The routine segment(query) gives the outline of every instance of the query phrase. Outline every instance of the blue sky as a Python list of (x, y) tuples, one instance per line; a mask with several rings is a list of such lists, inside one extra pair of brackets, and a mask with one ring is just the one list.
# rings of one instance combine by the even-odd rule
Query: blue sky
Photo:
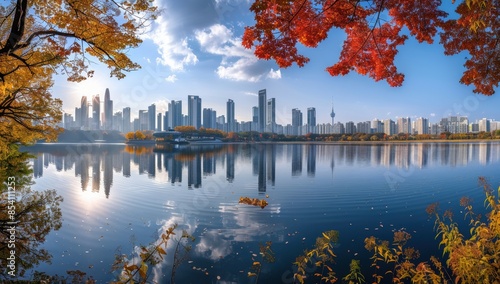
[[(63, 100), (65, 112), (74, 113), (74, 107), (79, 106), (81, 96), (100, 94), (103, 99), (105, 89), (109, 88), (116, 112), (127, 106), (131, 107), (133, 116), (137, 116), (138, 111), (153, 103), (157, 104), (157, 110), (166, 111), (166, 102), (172, 100), (183, 100), (184, 113), (187, 113), (187, 95), (199, 95), (202, 99), (202, 107), (216, 110), (218, 116), (226, 114), (226, 103), (229, 98), (234, 100), (237, 121), (251, 121), (251, 107), (257, 105), (257, 92), (261, 89), (267, 89), (267, 98), (276, 98), (277, 123), (286, 124), (291, 123), (291, 110), (298, 107), (305, 114), (308, 107), (316, 107), (317, 123), (325, 123), (331, 121), (329, 116), (333, 100), (337, 121), (343, 122), (404, 117), (427, 117), (432, 123), (450, 115), (467, 115), (472, 122), (483, 117), (499, 120), (500, 93), (487, 97), (472, 93), (473, 88), (459, 84), (466, 55), (445, 56), (436, 36), (436, 44), (419, 44), (410, 38), (400, 50), (396, 58), (397, 68), (406, 76), (402, 87), (392, 89), (385, 81), (375, 82), (370, 78), (353, 73), (342, 77), (331, 77), (324, 69), (337, 61), (345, 36), (343, 31), (331, 31), (328, 38), (315, 49), (301, 48), (301, 52), (310, 58), (310, 62), (303, 68), (293, 67), (281, 70), (273, 61), (257, 60), (251, 51), (243, 48), (240, 43), (244, 27), (253, 24), (253, 15), (248, 11), (250, 0), (156, 0), (157, 5), (164, 11), (143, 37), (144, 41), (140, 47), (129, 51), (130, 57), (141, 65), (142, 69), (127, 74), (125, 79), (110, 78), (108, 70), (97, 62), (90, 67), (96, 71), (94, 77), (81, 83), (71, 83), (61, 76), (56, 77), (53, 92), (54, 96)], [(454, 6), (447, 2), (446, 10), (452, 13)]]

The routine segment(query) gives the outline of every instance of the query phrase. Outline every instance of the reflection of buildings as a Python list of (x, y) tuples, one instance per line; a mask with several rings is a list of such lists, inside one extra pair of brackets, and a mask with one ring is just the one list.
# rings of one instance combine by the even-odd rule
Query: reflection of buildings
[[(188, 150), (159, 150), (146, 147), (115, 145), (76, 146), (68, 151), (69, 147), (47, 147), (40, 150), (32, 150), (34, 154), (33, 164), (33, 174), (35, 178), (42, 177), (47, 167), (51, 166), (58, 171), (74, 171), (75, 177), (79, 177), (82, 191), (89, 191), (109, 196), (116, 179), (114, 173), (120, 173), (127, 178), (136, 173), (147, 175), (151, 178), (168, 181), (173, 184), (187, 180), (187, 187), (193, 189), (202, 187), (203, 177), (218, 175), (229, 182), (233, 182), (238, 174), (248, 174), (237, 170), (246, 169), (236, 163), (251, 165), (258, 192), (266, 192), (268, 185), (275, 186), (277, 175), (291, 168), (290, 176), (298, 176), (302, 174), (303, 160), (307, 162), (307, 176), (316, 176), (316, 168), (345, 166), (350, 167), (382, 165), (386, 167), (395, 167), (407, 170), (411, 167), (424, 168), (430, 165), (439, 165), (455, 167), (465, 166), (473, 162), (484, 165), (500, 161), (500, 148), (497, 144), (487, 143), (428, 143), (389, 143), (377, 145), (333, 145), (299, 144), (281, 145), (265, 144), (243, 145), (227, 145), (215, 147), (187, 147)], [(222, 170), (217, 173), (217, 166)]]
[(297, 176), (301, 175), (302, 171), (302, 145), (293, 144), (295, 145), (291, 145), (292, 155), (292, 176)]
[(316, 145), (312, 144), (311, 145), (307, 145), (307, 172), (308, 176), (314, 177), (315, 176), (316, 168)]

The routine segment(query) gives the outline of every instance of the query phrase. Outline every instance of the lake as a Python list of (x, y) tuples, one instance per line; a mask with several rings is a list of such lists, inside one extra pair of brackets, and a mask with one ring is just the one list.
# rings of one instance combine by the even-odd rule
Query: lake
[[(403, 228), (414, 236), (409, 244), (420, 250), (422, 260), (428, 260), (430, 255), (441, 256), (433, 229), (434, 221), (424, 212), (428, 204), (439, 201), (441, 209), (451, 209), (460, 216), (459, 198), (463, 196), (471, 196), (477, 208), (483, 206), (484, 194), (477, 181), (479, 176), (486, 176), (495, 189), (500, 183), (500, 142), (472, 143), (398, 143), (364, 144), (229, 144), (174, 147), (132, 146), (121, 144), (46, 144), (28, 148), (37, 157), (32, 160), (35, 190), (54, 189), (65, 198), (62, 204), (63, 224), (61, 230), (50, 232), (43, 246), (53, 255), (52, 264), (42, 264), (36, 269), (47, 273), (64, 275), (66, 271), (79, 269), (103, 283), (116, 279), (117, 272), (109, 272), (116, 254), (132, 254), (140, 246), (157, 241), (159, 235), (174, 223), (195, 237), (188, 260), (182, 263), (176, 273), (177, 283), (255, 283), (255, 278), (246, 277), (254, 260), (259, 260), (259, 245), (271, 240), (276, 259), (274, 263), (263, 263), (258, 283), (292, 283), (293, 262), (304, 250), (313, 247), (316, 237), (326, 230), (339, 230), (341, 239), (334, 249), (337, 256), (335, 270), (340, 278), (348, 271), (350, 259), (360, 259), (363, 270), (369, 272), (371, 253), (364, 248), (364, 239), (371, 235), (392, 241), (392, 232)], [(174, 246), (170, 246), (163, 265), (153, 270), (152, 280), (167, 282), (170, 278)], [(270, 204), (263, 208), (237, 203), (242, 196), (264, 199)]]

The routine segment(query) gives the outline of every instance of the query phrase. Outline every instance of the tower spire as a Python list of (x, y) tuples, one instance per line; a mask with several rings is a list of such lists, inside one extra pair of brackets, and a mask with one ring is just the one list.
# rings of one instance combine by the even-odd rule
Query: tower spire
[(330, 115), (332, 119), (332, 126), (334, 125), (334, 121), (335, 115), (333, 103), (333, 97), (332, 99), (332, 109)]

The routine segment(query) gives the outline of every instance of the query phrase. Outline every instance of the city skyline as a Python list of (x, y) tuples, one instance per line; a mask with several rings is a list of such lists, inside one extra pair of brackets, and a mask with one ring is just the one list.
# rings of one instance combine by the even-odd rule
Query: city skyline
[[(195, 0), (187, 2), (168, 0), (157, 0), (158, 8), (166, 10), (143, 36), (143, 43), (137, 48), (129, 52), (130, 57), (143, 67), (138, 71), (128, 73), (124, 79), (109, 78), (108, 71), (102, 65), (92, 64), (91, 68), (95, 70), (94, 77), (80, 83), (67, 82), (63, 76), (57, 75), (52, 90), (54, 97), (64, 100), (63, 110), (69, 114), (83, 95), (90, 97), (98, 93), (103, 97), (102, 91), (108, 86), (113, 94), (113, 107), (118, 110), (128, 106), (142, 110), (154, 103), (159, 111), (167, 111), (169, 102), (183, 100), (190, 95), (202, 97), (204, 103), (219, 114), (225, 113), (227, 99), (234, 99), (236, 119), (240, 121), (252, 121), (252, 113), (246, 106), (254, 106), (258, 91), (265, 88), (269, 96), (276, 98), (276, 123), (285, 125), (291, 122), (290, 111), (300, 106), (304, 114), (307, 107), (316, 107), (317, 122), (331, 121), (331, 99), (335, 102), (335, 121), (358, 121), (402, 117), (426, 117), (433, 123), (439, 118), (453, 115), (468, 116), (472, 121), (487, 117), (498, 119), (496, 109), (500, 102), (499, 94), (489, 97), (473, 94), (472, 88), (458, 83), (463, 71), (463, 58), (468, 55), (445, 56), (437, 35), (434, 44), (419, 44), (413, 39), (409, 39), (399, 50), (395, 63), (405, 75), (405, 81), (402, 87), (390, 88), (385, 81), (376, 82), (364, 76), (353, 74), (341, 77), (332, 77), (324, 70), (337, 60), (345, 34), (340, 31), (332, 31), (327, 39), (315, 49), (299, 47), (299, 51), (312, 60), (302, 68), (295, 66), (281, 70), (273, 61), (257, 60), (251, 50), (244, 49), (240, 44), (244, 26), (253, 24), (253, 16), (249, 9), (250, 2), (244, 0), (228, 1), (215, 1)], [(457, 5), (450, 2), (443, 2), (443, 9), (452, 14)], [(184, 103), (182, 112), (187, 114), (187, 103)]]
[[(316, 107), (307, 107), (305, 114), (305, 122), (301, 109), (293, 108), (290, 115), (291, 123), (284, 125), (276, 123), (275, 116), (276, 102), (274, 97), (267, 99), (267, 89), (259, 90), (257, 105), (247, 110), (252, 112), (253, 116), (252, 121), (239, 121), (235, 119), (235, 102), (230, 98), (226, 103), (226, 112), (218, 116), (216, 111), (209, 107), (203, 107), (201, 97), (192, 95), (188, 96), (188, 110), (186, 115), (182, 110), (182, 100), (168, 103), (168, 111), (158, 111), (154, 103), (148, 106), (146, 110), (138, 110), (138, 117), (131, 120), (133, 112), (130, 107), (126, 107), (121, 111), (114, 111), (109, 88), (106, 88), (103, 102), (98, 94), (92, 97), (92, 103), (87, 103), (87, 97), (82, 95), (80, 108), (75, 107), (74, 116), (65, 113), (63, 119), (62, 126), (69, 129), (98, 130), (117, 130), (123, 132), (142, 130), (150, 130), (159, 131), (173, 129), (177, 126), (193, 126), (197, 129), (202, 127), (217, 129), (227, 132), (257, 131), (291, 135), (303, 135), (307, 133), (324, 134), (383, 133), (390, 135), (401, 133), (410, 134), (438, 134), (442, 132), (461, 133), (485, 131), (494, 131), (500, 129), (500, 123), (491, 118), (484, 118), (471, 122), (467, 116), (452, 116), (439, 118), (439, 123), (431, 123), (427, 117), (412, 118), (408, 117), (397, 117), (395, 122), (390, 118), (381, 120), (377, 118), (367, 121), (355, 122), (351, 120), (346, 122), (338, 121), (334, 124), (317, 121)], [(332, 110), (330, 114), (332, 121), (335, 116), (332, 100)], [(92, 110), (92, 116), (88, 116), (90, 106)], [(101, 104), (105, 105), (101, 113)]]

